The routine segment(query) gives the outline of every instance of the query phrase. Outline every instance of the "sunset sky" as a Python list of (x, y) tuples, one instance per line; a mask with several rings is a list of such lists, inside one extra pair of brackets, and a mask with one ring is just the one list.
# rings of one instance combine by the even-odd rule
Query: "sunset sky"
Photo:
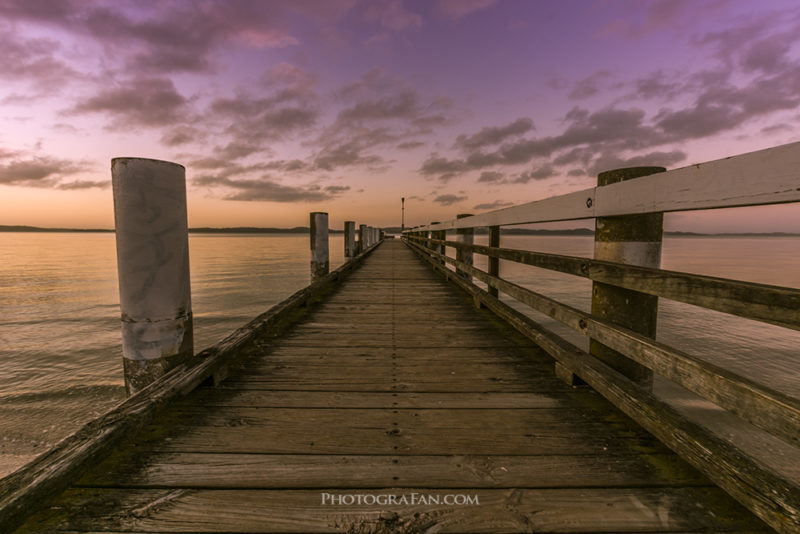
[[(113, 228), (109, 159), (125, 155), (170, 160), (187, 166), (189, 226), (307, 226), (309, 211), (328, 211), (334, 229), (349, 219), (372, 225), (400, 225), (400, 197), (406, 197), (406, 225), (413, 225), (535, 200), (592, 186), (600, 170), (643, 164), (674, 168), (800, 140), (800, 4), (795, 0), (529, 0), (434, 0), (136, 1), (0, 0), (0, 225)], [(668, 229), (704, 231), (800, 231), (800, 204), (672, 215), (666, 220)]]

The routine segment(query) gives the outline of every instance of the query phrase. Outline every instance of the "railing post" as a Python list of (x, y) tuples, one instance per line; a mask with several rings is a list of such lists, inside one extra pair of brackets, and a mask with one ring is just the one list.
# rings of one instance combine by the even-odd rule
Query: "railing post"
[(345, 258), (349, 260), (357, 255), (356, 249), (355, 238), (355, 221), (345, 221), (344, 226), (344, 246)]
[(111, 163), (122, 330), (124, 384), (129, 395), (136, 393), (193, 355), (193, 328), (191, 306), (185, 167), (175, 163), (142, 158), (114, 158)]
[[(446, 240), (447, 234), (446, 230), (439, 230), (441, 231), (435, 232), (435, 234), (439, 240), (444, 241)], [(444, 256), (446, 253), (446, 245), (441, 243), (438, 247), (438, 252)], [(444, 259), (440, 260), (442, 265), (446, 265), (446, 261)]]
[(367, 232), (367, 225), (361, 224), (359, 227), (359, 253), (363, 253), (367, 248), (366, 242), (367, 236), (366, 238)]
[[(457, 240), (462, 243), (472, 245), (474, 242), (474, 228), (459, 228), (457, 231)], [(473, 252), (460, 249), (457, 249), (456, 256), (456, 260), (471, 266), (473, 265)], [(456, 267), (456, 274), (469, 281), (473, 280), (472, 279), (471, 275), (461, 270)], [(471, 217), (473, 214), (458, 214), (456, 219)]]
[(312, 282), (319, 278), (329, 274), (329, 254), (328, 231), (328, 213), (322, 212), (310, 212), (310, 237), (311, 259), (310, 264)]
[[(499, 248), (500, 246), (500, 226), (489, 226), (489, 241), (488, 246)], [(492, 257), (488, 257), (488, 273), (493, 276), (499, 277), (499, 258)], [(489, 294), (495, 297), (498, 297), (498, 292), (497, 288), (489, 284), (488, 290)]]
[[(663, 227), (663, 213), (651, 213), (638, 215), (600, 217), (596, 218), (594, 259), (647, 267), (660, 268)], [(592, 295), (592, 315), (612, 322), (654, 339), (657, 325), (658, 297), (603, 283), (593, 282)], [(648, 368), (628, 358), (593, 339), (590, 342), (590, 353), (622, 373), (645, 389), (652, 390), (653, 372)], [(608, 171), (598, 174), (598, 187), (666, 171), (664, 167), (635, 167)]]
[[(435, 239), (437, 235), (438, 231), (428, 231), (425, 236), (429, 239)], [(428, 242), (426, 244), (427, 248), (435, 252), (438, 250), (438, 245)], [(432, 221), (429, 225), (439, 224), (439, 221)]]

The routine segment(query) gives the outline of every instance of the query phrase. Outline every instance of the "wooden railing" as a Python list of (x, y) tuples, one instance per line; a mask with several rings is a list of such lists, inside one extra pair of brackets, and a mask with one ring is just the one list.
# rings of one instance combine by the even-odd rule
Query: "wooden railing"
[[(408, 229), (403, 236), (406, 242), (438, 270), (472, 294), (476, 302), (496, 312), (555, 358), (557, 375), (570, 382), (586, 382), (779, 532), (800, 532), (800, 486), (684, 416), (651, 393), (653, 371), (677, 383), (791, 445), (800, 447), (800, 400), (655, 340), (657, 298), (661, 297), (800, 331), (800, 290), (659, 269), (663, 212), (800, 202), (800, 142), (665, 172), (659, 168), (624, 169), (601, 174), (595, 188), (481, 214)], [(595, 259), (559, 255), (500, 247), (500, 226), (596, 218)], [(587, 278), (593, 281), (592, 310), (590, 314), (502, 278), (499, 270), (500, 259)], [(589, 353), (575, 346), (499, 300), (499, 291), (589, 337)], [(472, 244), (474, 231), (478, 227), (489, 227), (489, 246)], [(473, 253), (487, 256), (488, 271), (473, 267)], [(456, 230), (458, 240), (446, 239), (446, 230)], [(456, 250), (456, 258), (446, 255), (446, 246)], [(472, 278), (487, 284), (486, 291), (473, 283)]]

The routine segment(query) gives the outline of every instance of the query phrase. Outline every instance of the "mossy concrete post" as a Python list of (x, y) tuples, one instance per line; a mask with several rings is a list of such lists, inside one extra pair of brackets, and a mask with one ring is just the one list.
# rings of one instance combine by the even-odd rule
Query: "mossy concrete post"
[(329, 272), (329, 254), (328, 231), (328, 213), (322, 212), (310, 212), (310, 238), (311, 258), (310, 265), (312, 282), (328, 274)]
[(114, 158), (111, 163), (122, 330), (123, 367), (125, 386), (129, 395), (140, 391), (174, 367), (193, 356), (193, 326), (191, 304), (185, 168), (180, 164), (143, 158)]
[[(498, 248), (500, 247), (500, 226), (489, 226), (489, 239), (488, 246)], [(499, 277), (499, 258), (493, 257), (488, 257), (488, 273), (493, 276)], [(488, 290), (489, 294), (495, 297), (499, 296), (497, 288), (489, 284)]]
[(355, 221), (345, 221), (344, 226), (344, 248), (345, 258), (349, 260), (357, 255), (355, 236)]
[(367, 225), (363, 224), (359, 226), (359, 252), (362, 253), (367, 249), (366, 241), (367, 237)]
[[(474, 228), (458, 228), (456, 232), (458, 241), (465, 244), (472, 245), (474, 242)], [(459, 248), (456, 252), (456, 260), (470, 266), (473, 266), (473, 252), (470, 250), (463, 250)], [(461, 277), (471, 282), (472, 276), (468, 273), (456, 267), (456, 274)], [(460, 219), (473, 216), (471, 214), (458, 214), (456, 219)]]
[[(649, 213), (648, 214), (602, 217), (596, 218), (594, 259), (653, 268), (660, 268), (663, 230), (663, 213)], [(656, 337), (658, 303), (658, 297), (599, 282), (593, 282), (592, 293), (592, 315), (652, 338)], [(647, 390), (652, 390), (653, 371), (595, 340), (590, 339), (591, 353)], [(666, 171), (663, 167), (635, 167), (608, 171), (598, 174), (598, 187)], [(568, 373), (562, 370), (562, 377)]]

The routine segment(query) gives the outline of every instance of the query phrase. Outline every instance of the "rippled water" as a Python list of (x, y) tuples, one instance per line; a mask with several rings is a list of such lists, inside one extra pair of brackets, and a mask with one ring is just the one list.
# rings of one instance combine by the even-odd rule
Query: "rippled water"
[[(10, 471), (124, 398), (121, 371), (121, 350), (114, 234), (44, 233), (4, 233), (0, 235), (0, 451), (0, 475)], [(309, 282), (308, 236), (294, 234), (272, 235), (191, 234), (190, 241), (192, 288), (196, 351), (209, 346)], [(661, 299), (658, 339), (790, 394), (800, 397), (800, 333)], [(663, 268), (800, 288), (800, 238), (669, 238), (663, 240)], [(585, 310), (589, 310), (591, 283), (585, 279), (501, 261), (502, 276)], [(555, 237), (503, 236), (502, 246), (590, 257), (594, 245), (591, 237)], [(727, 420), (719, 410), (666, 381), (658, 381), (656, 392), (685, 409), (717, 421)], [(343, 263), (343, 236), (331, 235), (331, 266)], [(576, 343), (585, 343), (581, 336), (543, 316), (536, 318)], [(770, 457), (794, 458), (778, 444), (756, 438), (770, 450)], [(734, 435), (728, 427), (721, 427), (719, 433)], [(486, 268), (478, 255), (475, 266)]]
[[(0, 420), (0, 475), (9, 472), (69, 433), (124, 399), (115, 243), (112, 233), (0, 233)], [(212, 345), (243, 324), (309, 283), (309, 236), (294, 234), (244, 235), (190, 234), (192, 296), (195, 330), (195, 351)], [(344, 261), (342, 235), (330, 235), (331, 265), (334, 269)]]

